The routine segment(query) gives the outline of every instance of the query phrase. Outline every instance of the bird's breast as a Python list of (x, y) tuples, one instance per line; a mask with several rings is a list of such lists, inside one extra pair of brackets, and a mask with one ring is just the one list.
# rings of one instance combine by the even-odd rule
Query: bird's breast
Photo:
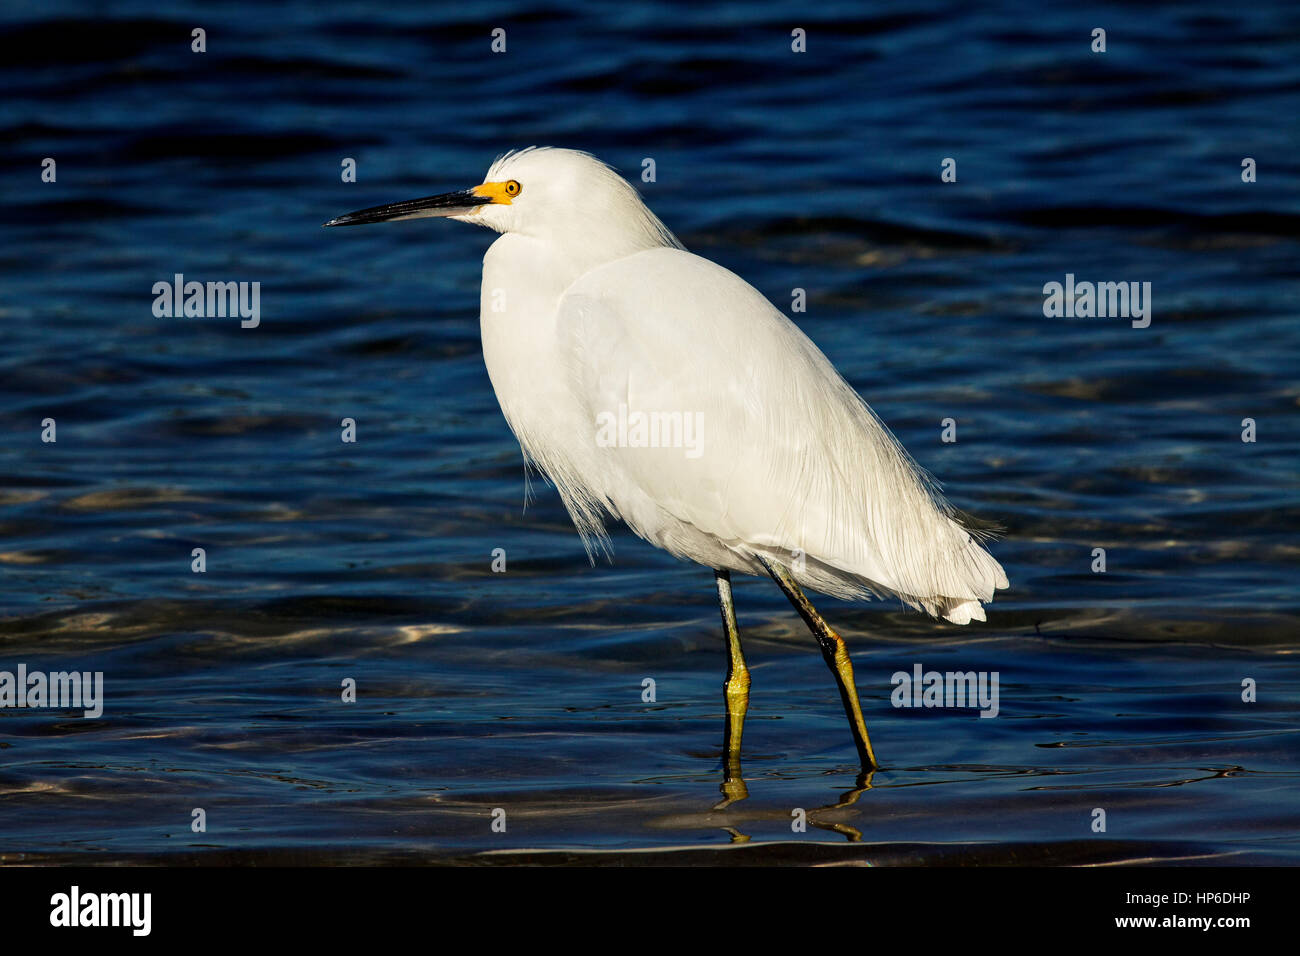
[(480, 313), (483, 354), (488, 374), (504, 415), (526, 451), (531, 453), (549, 437), (582, 424), (568, 379), (570, 371), (557, 337), (556, 316), (560, 297), (572, 280), (570, 268), (550, 254), (544, 242), (508, 233), (495, 241), (484, 258)]

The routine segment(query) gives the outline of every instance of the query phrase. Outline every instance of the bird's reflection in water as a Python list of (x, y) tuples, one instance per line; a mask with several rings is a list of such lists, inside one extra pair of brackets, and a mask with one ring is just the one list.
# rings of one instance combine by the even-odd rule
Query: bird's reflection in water
[(816, 814), (840, 809), (854, 805), (866, 790), (872, 789), (872, 780), (876, 771), (874, 769), (859, 772), (854, 787), (844, 792), (838, 802), (809, 812), (808, 821), (818, 828), (835, 832), (845, 836), (848, 842), (856, 843), (862, 840), (861, 831), (844, 823), (819, 821)]
[(719, 787), (724, 799), (713, 808), (722, 811), (731, 804), (748, 798), (748, 789), (742, 774), (740, 755), (740, 742), (743, 723), (747, 702), (747, 698), (735, 707), (729, 705), (724, 725), (722, 759), (723, 781)]
[[(724, 798), (711, 808), (715, 811), (723, 811), (732, 805), (749, 797), (749, 791), (742, 772), (739, 744), (745, 710), (744, 706), (734, 709), (729, 707), (724, 724), (722, 759), (722, 780), (719, 789)], [(843, 809), (855, 805), (865, 791), (872, 789), (872, 782), (877, 768), (859, 769), (853, 787), (843, 792), (838, 801), (807, 812), (807, 821), (817, 828), (837, 833), (845, 837), (849, 843), (862, 842), (862, 831), (845, 823), (821, 820), (819, 814)], [(747, 843), (752, 838), (729, 825), (721, 828), (729, 834), (732, 843)]]

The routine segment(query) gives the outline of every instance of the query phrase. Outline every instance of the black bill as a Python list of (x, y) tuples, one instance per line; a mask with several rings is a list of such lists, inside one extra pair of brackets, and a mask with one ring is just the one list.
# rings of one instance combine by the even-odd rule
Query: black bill
[(476, 195), (471, 189), (372, 207), (343, 215), (322, 224), (327, 227), (355, 225), (420, 218), (455, 216), (492, 202), (490, 198)]

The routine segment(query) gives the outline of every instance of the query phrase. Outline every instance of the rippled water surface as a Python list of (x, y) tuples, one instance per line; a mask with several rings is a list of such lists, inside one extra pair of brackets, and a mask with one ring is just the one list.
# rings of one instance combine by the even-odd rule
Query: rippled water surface
[[(0, 319), (0, 668), (103, 671), (107, 703), (98, 721), (52, 710), (0, 709), (0, 861), (137, 859), (288, 862), (593, 860), (911, 862), (1295, 861), (1300, 852), (1297, 546), (1300, 16), (1285, 4), (1104, 6), (1088, 13), (950, 3), (693, 6), (484, 4), (45, 4), (5, 13), (0, 32)], [(478, 267), (492, 234), (441, 221), (322, 231), (320, 222), (354, 208), (473, 185), (499, 151), (535, 143), (587, 148), (635, 178), (647, 156), (658, 170), (642, 194), (691, 249), (729, 266), (787, 310), (795, 287), (808, 291), (800, 323), (961, 507), (1006, 529), (993, 548), (1014, 585), (971, 627), (935, 623), (889, 603), (820, 605), (849, 641), (881, 771), (857, 787), (853, 746), (816, 645), (769, 581), (736, 580), (753, 688), (743, 759), (749, 798), (718, 811), (724, 653), (710, 576), (616, 530), (613, 562), (590, 565), (553, 490), (539, 482), (525, 510), (523, 464), (486, 379), (478, 337)], [(173, 277), (261, 282), (261, 324), (154, 317), (152, 284)], [(892, 673), (925, 669), (999, 672), (1001, 714), (891, 708)], [(1043, 317), (1042, 285), (1077, 279), (1152, 282), (1152, 323)], [(942, 158), (957, 158), (958, 182), (939, 182)], [(1108, 29), (1108, 52), (1089, 51), (1093, 27)], [(358, 160), (358, 183), (340, 182), (342, 158)], [(338, 440), (343, 417), (357, 420), (358, 443)], [(808, 832), (791, 832), (792, 808), (810, 811)], [(808, 30), (807, 53), (790, 52), (792, 28)], [(207, 53), (189, 51), (193, 27), (207, 29)], [(507, 53), (488, 50), (495, 26), (507, 29)], [(42, 158), (57, 160), (57, 183), (40, 182)], [(1240, 180), (1245, 156), (1258, 161), (1258, 182)], [(194, 547), (206, 548), (207, 572), (190, 572)], [(507, 832), (490, 831), (492, 809), (507, 810)], [(57, 443), (40, 441), (44, 418), (57, 421)], [(958, 441), (941, 442), (942, 419), (955, 419)]]

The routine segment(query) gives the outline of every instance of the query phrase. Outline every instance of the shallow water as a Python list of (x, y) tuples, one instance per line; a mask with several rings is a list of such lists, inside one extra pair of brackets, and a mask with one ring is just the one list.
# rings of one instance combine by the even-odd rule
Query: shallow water
[[(1090, 15), (948, 5), (763, 4), (716, 10), (498, 4), (442, 11), (420, 4), (168, 6), (121, 2), (97, 19), (61, 2), (6, 15), (2, 30), (0, 371), (0, 668), (104, 671), (104, 716), (0, 708), (0, 860), (349, 862), (710, 861), (904, 863), (1295, 862), (1300, 852), (1297, 427), (1300, 17), (1284, 5), (1141, 7)], [(807, 289), (808, 311), (795, 317), (960, 506), (1006, 529), (993, 549), (1013, 581), (981, 625), (940, 625), (891, 604), (819, 603), (850, 642), (868, 724), (884, 768), (856, 793), (854, 750), (816, 645), (769, 582), (738, 579), (736, 591), (754, 684), (743, 759), (749, 798), (718, 811), (724, 658), (711, 578), (616, 530), (614, 562), (590, 565), (554, 492), (539, 482), (525, 510), (523, 465), (484, 374), (477, 331), (479, 261), (492, 235), (441, 221), (327, 232), (320, 222), (361, 206), (472, 185), (499, 151), (535, 143), (587, 148), (634, 176), (651, 156), (658, 174), (641, 192), (690, 248), (729, 266), (788, 311), (794, 287)], [(196, 279), (261, 281), (262, 321), (154, 318), (152, 285), (179, 272)], [(1001, 715), (890, 706), (891, 674), (923, 668), (999, 673)], [(1152, 282), (1152, 320), (1044, 318), (1042, 286), (1069, 273), (1081, 280)], [(508, 53), (488, 53), (492, 26), (508, 28)], [(808, 54), (789, 52), (791, 27), (808, 29)], [(1088, 34), (1106, 27), (1110, 52), (1091, 54)], [(341, 158), (357, 158), (359, 182), (340, 183)], [(341, 418), (357, 419), (359, 442), (339, 442)], [(944, 156), (958, 158), (958, 182), (939, 183)], [(194, 25), (208, 30), (208, 53), (189, 52)], [(1258, 183), (1241, 183), (1242, 156), (1258, 160)], [(39, 182), (45, 156), (58, 159), (57, 184)], [(207, 572), (190, 573), (192, 548), (207, 549)], [(809, 810), (808, 832), (791, 832), (792, 809)], [(43, 418), (57, 420), (57, 444), (39, 441)], [(206, 810), (207, 832), (191, 832), (191, 809)], [(1107, 573), (1092, 573), (1093, 548), (1106, 549)], [(1242, 703), (1243, 679), (1257, 681), (1258, 702)]]

